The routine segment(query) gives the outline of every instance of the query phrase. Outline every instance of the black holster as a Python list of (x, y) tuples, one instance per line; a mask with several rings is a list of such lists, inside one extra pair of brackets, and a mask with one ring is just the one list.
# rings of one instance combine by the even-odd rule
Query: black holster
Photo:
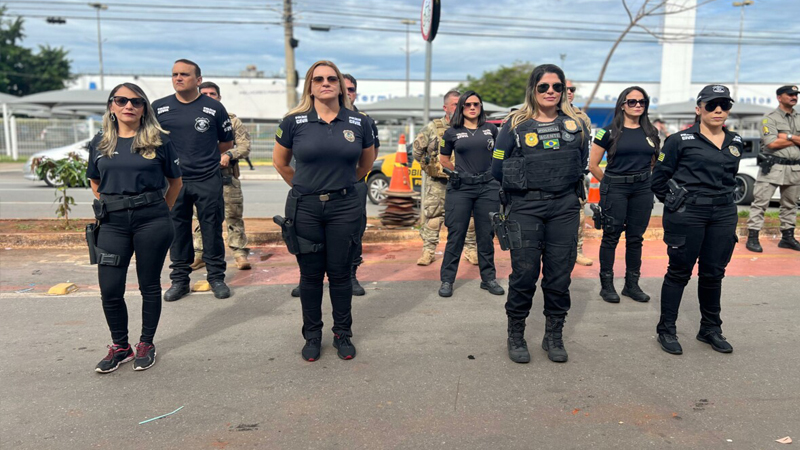
[(605, 216), (599, 204), (589, 204), (590, 208), (593, 214), (592, 219), (594, 223), (594, 228), (599, 230), (602, 229), (603, 225), (605, 221)]
[(299, 197), (295, 197), (290, 190), (287, 199), (286, 214), (292, 216), (287, 218), (277, 215), (273, 217), (273, 221), (281, 227), (282, 238), (286, 244), (290, 254), (294, 255), (321, 252), (324, 248), (324, 243), (315, 243), (297, 235), (295, 221)]
[(576, 193), (579, 198), (581, 201), (585, 201), (587, 199), (587, 195), (584, 181), (585, 175), (581, 175), (580, 179), (577, 184), (576, 187)]
[(234, 176), (232, 175), (222, 175), (222, 184), (226, 186), (232, 185)]
[(453, 189), (460, 189), (461, 185), (461, 181), (459, 173), (443, 167), (443, 172), (448, 175), (450, 184)]
[[(107, 214), (105, 203), (97, 199), (95, 199), (92, 204), (92, 206), (95, 217), (98, 221), (103, 219)], [(99, 225), (97, 227), (99, 230)], [(88, 230), (88, 225), (87, 228)]]
[(769, 155), (760, 152), (757, 156), (757, 165), (761, 168), (763, 175), (768, 175), (775, 164), (776, 163), (773, 157)]
[(96, 264), (110, 266), (119, 266), (120, 260), (120, 255), (112, 254), (98, 247), (97, 244), (99, 235), (100, 225), (99, 223), (86, 224), (86, 239), (89, 250), (90, 265)]
[(669, 192), (666, 196), (664, 204), (667, 209), (673, 212), (678, 211), (682, 207), (686, 200), (688, 193), (685, 187), (679, 186), (672, 178), (668, 182)]

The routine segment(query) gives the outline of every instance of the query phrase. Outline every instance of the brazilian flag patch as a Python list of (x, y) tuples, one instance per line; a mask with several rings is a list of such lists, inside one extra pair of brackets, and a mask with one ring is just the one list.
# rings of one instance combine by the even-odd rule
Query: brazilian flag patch
[(495, 149), (493, 152), (493, 159), (502, 160), (504, 159), (504, 150), (499, 149)]
[(276, 136), (281, 139), (283, 131), (282, 130), (279, 126), (276, 131)]
[(551, 139), (549, 140), (545, 140), (543, 143), (544, 148), (547, 149), (559, 149), (560, 147), (559, 140), (557, 139)]

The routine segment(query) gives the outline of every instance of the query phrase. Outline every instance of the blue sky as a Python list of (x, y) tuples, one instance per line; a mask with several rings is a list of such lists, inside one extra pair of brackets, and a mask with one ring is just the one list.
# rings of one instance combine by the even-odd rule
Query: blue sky
[[(628, 22), (621, 0), (492, 0), (442, 0), (442, 20), (440, 34), (433, 43), (433, 79), (457, 80), (521, 60), (536, 63), (561, 63), (560, 54), (566, 54), (565, 67), (569, 77), (579, 80), (595, 80), (612, 42), (571, 40), (575, 38), (614, 39)], [(173, 60), (186, 57), (199, 63), (206, 74), (235, 75), (250, 63), (270, 74), (284, 71), (283, 32), (280, 22), (280, 0), (191, 1), (165, 0), (140, 0), (137, 7), (124, 7), (122, 0), (107, 0), (110, 9), (101, 13), (103, 18), (126, 18), (126, 21), (102, 21), (105, 73), (168, 74)], [(296, 0), (297, 67), (301, 74), (317, 59), (332, 59), (344, 70), (362, 78), (405, 79), (405, 26), (399, 23), (402, 18), (418, 20), (421, 0)], [(755, 0), (755, 4), (747, 7), (744, 25), (744, 41), (761, 45), (742, 45), (741, 82), (800, 83), (800, 25), (797, 21), (798, 0)], [(94, 10), (78, 0), (8, 1), (9, 14), (26, 15), (24, 46), (48, 45), (66, 47), (73, 62), (73, 72), (98, 72), (97, 31)], [(695, 32), (706, 35), (697, 39), (726, 39), (726, 45), (695, 44), (693, 80), (699, 82), (733, 82), (740, 11), (727, 0), (718, 0), (698, 8)], [(661, 45), (634, 41), (648, 38), (644, 33), (628, 36), (617, 49), (606, 76), (607, 81), (657, 81), (660, 75)], [(424, 46), (417, 24), (411, 27), (411, 78), (424, 78)], [(524, 36), (536, 35), (537, 39), (462, 36), (445, 33), (458, 33)], [(32, 16), (67, 16), (66, 25), (48, 25), (43, 17)], [(334, 26), (330, 32), (310, 31), (308, 23)], [(645, 23), (656, 30), (660, 26), (661, 18), (652, 18)], [(185, 23), (176, 20), (205, 21), (214, 23)], [(644, 0), (628, 0), (636, 8)], [(400, 32), (378, 31), (373, 29), (394, 29)], [(162, 22), (148, 22), (140, 19), (156, 19)], [(235, 23), (257, 21), (262, 24)]]

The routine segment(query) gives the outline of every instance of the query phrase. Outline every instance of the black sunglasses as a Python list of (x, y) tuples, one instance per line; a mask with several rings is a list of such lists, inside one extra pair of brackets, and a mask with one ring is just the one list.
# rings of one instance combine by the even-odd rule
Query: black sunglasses
[(572, 86), (571, 87), (567, 87), (567, 90), (572, 93), (575, 93), (576, 89), (576, 87)]
[(129, 101), (134, 108), (143, 108), (146, 102), (144, 98), (129, 98), (121, 96), (114, 96), (109, 99), (109, 102), (113, 101), (118, 107), (125, 107)]
[(354, 87), (348, 87), (347, 90), (347, 92), (352, 93), (356, 93), (356, 88)]
[(327, 78), (322, 76), (316, 76), (312, 78), (312, 80), (315, 84), (321, 84), (327, 79), (328, 83), (333, 84), (338, 84), (339, 80), (340, 79), (336, 76), (328, 76)]
[(715, 111), (719, 107), (724, 111), (729, 111), (732, 107), (732, 102), (727, 99), (720, 99), (718, 100), (713, 100), (707, 103), (704, 107), (706, 111), (711, 112)]
[(629, 107), (635, 107), (637, 104), (642, 106), (646, 106), (648, 102), (646, 99), (638, 99), (640, 100), (633, 99), (629, 99), (625, 101), (625, 104)]
[[(544, 93), (548, 91), (550, 89), (551, 85), (546, 83), (542, 83), (536, 86), (536, 88), (538, 93)], [(563, 92), (564, 87), (564, 83), (555, 83), (551, 86), (555, 92), (559, 93)]]
[(464, 104), (464, 108), (471, 108), (473, 107), (478, 108), (482, 106), (483, 105), (479, 102), (467, 102), (465, 103)]

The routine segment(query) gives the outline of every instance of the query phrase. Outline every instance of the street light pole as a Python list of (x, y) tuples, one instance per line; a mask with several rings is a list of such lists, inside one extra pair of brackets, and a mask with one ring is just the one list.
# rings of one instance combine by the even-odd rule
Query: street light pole
[(408, 97), (410, 96), (410, 55), (411, 51), (410, 46), (410, 30), (409, 26), (416, 24), (415, 20), (405, 19), (400, 22), (406, 25), (406, 45), (405, 49), (406, 57), (406, 92), (405, 96)]
[(741, 44), (742, 37), (743, 31), (743, 23), (745, 11), (745, 7), (754, 3), (754, 0), (745, 0), (740, 2), (733, 2), (732, 5), (741, 9), (740, 22), (737, 50), (737, 56), (735, 70), (735, 76), (733, 94), (734, 101), (738, 101), (739, 74), (740, 70)]
[(99, 59), (100, 81), (100, 89), (104, 91), (104, 72), (103, 63), (102, 42), (101, 33), (100, 10), (108, 10), (108, 5), (100, 3), (89, 3), (89, 6), (96, 10), (97, 18), (98, 47)]

